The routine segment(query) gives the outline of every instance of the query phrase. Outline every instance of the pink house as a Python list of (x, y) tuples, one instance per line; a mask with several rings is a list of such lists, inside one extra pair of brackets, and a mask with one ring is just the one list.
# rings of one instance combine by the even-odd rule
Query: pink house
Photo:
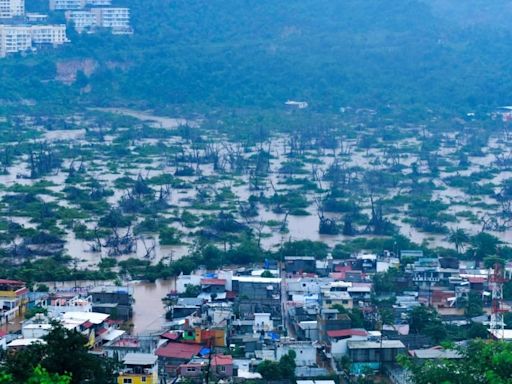
[(194, 358), (185, 364), (181, 364), (178, 368), (178, 374), (182, 377), (194, 381), (196, 380), (201, 381), (210, 364), (210, 374), (212, 378), (218, 379), (229, 378), (233, 376), (233, 358), (229, 355), (213, 355), (210, 362), (207, 358)]

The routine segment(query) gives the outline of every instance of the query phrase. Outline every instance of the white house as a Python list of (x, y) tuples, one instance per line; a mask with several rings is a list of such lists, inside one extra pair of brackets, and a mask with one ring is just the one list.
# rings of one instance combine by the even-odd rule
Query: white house
[(271, 320), (271, 314), (269, 313), (254, 313), (254, 322), (253, 329), (254, 333), (258, 333), (262, 331), (267, 332), (273, 331), (274, 327), (273, 320)]
[(275, 356), (277, 361), (283, 356), (293, 349), (296, 355), (295, 361), (298, 366), (315, 366), (317, 361), (317, 350), (315, 346), (310, 342), (287, 341), (283, 341), (276, 345), (276, 354)]

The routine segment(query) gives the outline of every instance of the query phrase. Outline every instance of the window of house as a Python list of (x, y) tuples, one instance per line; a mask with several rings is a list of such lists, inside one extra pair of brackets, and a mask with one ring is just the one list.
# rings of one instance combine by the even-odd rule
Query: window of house
[(132, 384), (132, 379), (130, 378), (124, 378), (123, 380), (123, 384)]
[(141, 382), (145, 383), (147, 381), (147, 377), (145, 376), (144, 375), (141, 379)]
[(187, 368), (187, 372), (194, 372), (197, 370), (194, 368), (189, 368), (191, 367)]
[(221, 372), (225, 372), (226, 371), (226, 367), (224, 366), (220, 366), (219, 369)]

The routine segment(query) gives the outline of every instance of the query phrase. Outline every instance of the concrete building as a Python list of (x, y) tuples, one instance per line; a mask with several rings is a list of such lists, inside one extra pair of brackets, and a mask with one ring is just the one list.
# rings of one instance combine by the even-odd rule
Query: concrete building
[(206, 294), (210, 295), (214, 294), (215, 295), (220, 295), (224, 293), (225, 293), (226, 289), (225, 290), (226, 281), (225, 279), (211, 278), (203, 278), (200, 282), (201, 287), (201, 291)]
[(199, 286), (201, 282), (202, 278), (202, 276), (197, 274), (187, 275), (185, 275), (181, 274), (176, 280), (176, 292), (179, 294), (185, 293), (188, 285), (197, 286)]
[(163, 370), (172, 377), (176, 377), (180, 365), (188, 363), (192, 357), (197, 356), (203, 347), (202, 345), (197, 344), (193, 344), (169, 342), (169, 343), (159, 347), (155, 352), (159, 359)]
[(59, 10), (75, 10), (82, 9), (85, 4), (84, 0), (50, 0), (49, 2), (49, 6), (50, 10), (54, 11)]
[(210, 375), (217, 382), (233, 377), (233, 356), (216, 354), (212, 356), (210, 363), (207, 358), (194, 357), (187, 363), (179, 366), (178, 371), (179, 376), (186, 380), (196, 383), (202, 383), (206, 369), (208, 368), (208, 364), (210, 364)]
[(353, 301), (351, 296), (348, 292), (344, 291), (326, 291), (323, 295), (322, 304), (323, 302), (323, 308), (331, 308), (336, 305), (339, 305), (347, 309), (353, 309)]
[(245, 276), (233, 276), (233, 289), (240, 297), (244, 296), (252, 300), (274, 299), (279, 300), (280, 296), (280, 292), (281, 278)]
[(25, 17), (28, 22), (35, 23), (43, 23), (47, 21), (48, 20), (48, 16), (47, 14), (33, 13), (27, 13), (26, 12)]
[(0, 19), (8, 19), (25, 15), (25, 0), (0, 0)]
[(348, 342), (356, 340), (363, 340), (363, 341), (368, 339), (368, 332), (363, 329), (343, 329), (339, 330), (326, 331), (329, 338), (330, 347), (330, 351), (333, 356), (337, 358), (340, 358), (348, 353)]
[(285, 270), (287, 274), (316, 273), (316, 262), (314, 257), (310, 256), (285, 256)]
[(129, 320), (133, 314), (133, 310), (132, 306), (133, 300), (131, 291), (128, 287), (108, 286), (104, 286), (100, 287), (96, 287), (89, 292), (92, 298), (92, 310), (96, 312), (108, 314), (114, 319)]
[(0, 25), (0, 57), (4, 57), (10, 54), (28, 51), (32, 49), (32, 38), (30, 28), (24, 26), (10, 25)]
[(87, 30), (97, 28), (97, 22), (96, 17), (91, 11), (87, 10), (69, 10), (65, 12), (65, 17), (68, 22), (72, 22), (76, 31), (79, 33), (81, 33)]
[(66, 29), (65, 25), (0, 25), (0, 57), (4, 57), (9, 54), (28, 51), (34, 49), (34, 45), (52, 45), (54, 46), (61, 45), (69, 41), (66, 35)]
[(124, 357), (123, 362), (124, 368), (120, 370), (117, 380), (117, 384), (159, 384), (158, 375), (158, 364), (157, 362), (158, 358), (155, 354), (137, 353), (129, 353)]
[(236, 293), (237, 297), (235, 304), (242, 320), (252, 318), (254, 313), (270, 313), (272, 318), (276, 321), (279, 321), (281, 314), (281, 278), (269, 278), (253, 276), (234, 276), (232, 280), (233, 291)]
[(63, 10), (75, 10), (82, 9), (87, 7), (112, 6), (112, 0), (49, 0), (49, 4), (50, 10), (54, 11)]
[(317, 319), (319, 339), (324, 343), (328, 343), (329, 341), (328, 331), (333, 331), (337, 330), (350, 329), (352, 324), (350, 318), (347, 314), (340, 314), (338, 310), (332, 309), (324, 309), (318, 315)]
[(14, 280), (0, 279), (0, 303), (1, 307), (0, 318), (0, 322), (8, 321), (24, 314), (28, 301), (28, 295), (29, 291), (24, 282)]
[(32, 44), (49, 44), (54, 46), (61, 45), (69, 41), (66, 35), (66, 25), (31, 25), (30, 29), (32, 37)]
[(272, 320), (271, 319), (271, 314), (269, 313), (255, 313), (254, 316), (254, 322), (253, 331), (254, 333), (269, 332), (273, 330), (274, 329), (274, 325)]
[(330, 278), (321, 278), (301, 277), (299, 278), (291, 278), (285, 280), (286, 288), (288, 295), (288, 300), (293, 300), (293, 296), (296, 295), (303, 294), (301, 295), (319, 294), (322, 289), (327, 289), (334, 280)]
[(85, 5), (88, 6), (108, 6), (112, 5), (112, 0), (85, 0)]
[(91, 12), (95, 15), (96, 19), (97, 26), (103, 28), (110, 28), (114, 34), (127, 34), (132, 32), (130, 25), (130, 9), (128, 8), (100, 7), (102, 8), (92, 8)]
[[(103, 347), (103, 350), (109, 358), (116, 358), (121, 361), (127, 354), (132, 353), (147, 352), (147, 349), (144, 350), (140, 338), (133, 336), (128, 336), (124, 335), (119, 338), (106, 343)], [(155, 345), (152, 345), (151, 351)]]
[(83, 297), (73, 292), (59, 292), (50, 294), (46, 299), (42, 300), (41, 305), (42, 307), (47, 309), (48, 313), (51, 315), (58, 315), (67, 312), (73, 311), (92, 312), (92, 298), (89, 296)]
[(24, 322), (21, 332), (24, 339), (41, 339), (49, 333), (53, 329), (53, 325), (52, 325), (47, 317), (42, 314), (38, 314), (28, 321)]
[(378, 370), (382, 364), (389, 363), (394, 363), (398, 355), (405, 352), (405, 346), (400, 340), (382, 340), (378, 341), (352, 340), (347, 342), (348, 355), (351, 361), (351, 372), (355, 374), (362, 374), (367, 368)]
[(304, 342), (296, 341), (282, 341), (276, 344), (275, 351), (275, 361), (279, 361), (283, 356), (287, 355), (290, 351), (294, 351), (296, 356), (295, 361), (298, 366), (315, 366), (317, 362), (317, 349), (311, 342), (303, 341)]

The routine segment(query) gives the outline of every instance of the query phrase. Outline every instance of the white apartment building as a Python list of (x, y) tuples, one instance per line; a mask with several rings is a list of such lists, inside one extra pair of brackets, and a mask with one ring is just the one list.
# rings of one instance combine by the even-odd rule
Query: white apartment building
[(37, 44), (45, 44), (60, 45), (70, 41), (67, 38), (65, 25), (33, 25), (30, 27), (32, 35), (32, 43)]
[(48, 16), (47, 14), (33, 13), (26, 13), (25, 16), (27, 21), (32, 23), (42, 23), (47, 21), (48, 20)]
[(97, 25), (97, 19), (95, 14), (90, 11), (86, 10), (75, 10), (71, 11), (66, 11), (65, 15), (67, 22), (73, 22), (76, 31), (80, 33), (88, 29), (94, 29)]
[(65, 13), (66, 20), (73, 22), (77, 32), (81, 33), (88, 30), (92, 30), (96, 28), (110, 28), (114, 34), (127, 34), (132, 32), (130, 25), (130, 12), (129, 8), (116, 8), (100, 7), (86, 10), (70, 10)]
[(88, 6), (94, 6), (92, 7), (103, 6), (109, 6), (112, 4), (112, 0), (49, 0), (49, 4), (50, 10), (75, 10), (82, 9)]
[(84, 6), (84, 0), (50, 0), (49, 2), (49, 6), (50, 10), (54, 11), (57, 10), (75, 10), (82, 9)]
[(69, 41), (66, 35), (66, 25), (0, 25), (0, 57), (4, 57), (9, 54), (31, 50), (34, 48), (33, 44), (45, 44), (60, 45)]
[(18, 16), (23, 16), (25, 13), (25, 0), (0, 0), (0, 19), (11, 18)]
[(112, 0), (85, 0), (85, 5), (94, 6), (108, 6), (112, 5)]
[(5, 25), (0, 25), (0, 57), (4, 57), (9, 54), (20, 52), (29, 51), (32, 47), (32, 37), (31, 33), (30, 28), (25, 26)]
[(103, 8), (94, 8), (90, 10), (96, 15), (97, 22), (99, 27), (107, 28), (111, 28), (113, 33), (131, 33), (130, 20), (130, 8)]

